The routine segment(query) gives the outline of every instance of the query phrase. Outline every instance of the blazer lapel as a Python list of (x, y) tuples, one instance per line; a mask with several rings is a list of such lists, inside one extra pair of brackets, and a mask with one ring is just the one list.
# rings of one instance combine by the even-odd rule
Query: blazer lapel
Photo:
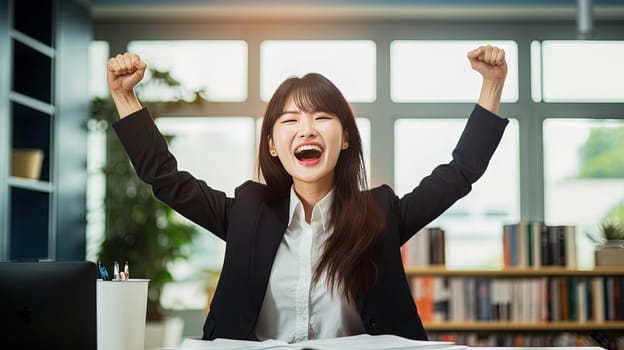
[(289, 197), (286, 196), (267, 203), (262, 203), (258, 215), (256, 222), (252, 245), (252, 256), (250, 262), (254, 265), (249, 268), (252, 272), (253, 284), (253, 289), (252, 293), (256, 302), (257, 312), (259, 312), (263, 301), (272, 267), (276, 253), (288, 224), (288, 219)]

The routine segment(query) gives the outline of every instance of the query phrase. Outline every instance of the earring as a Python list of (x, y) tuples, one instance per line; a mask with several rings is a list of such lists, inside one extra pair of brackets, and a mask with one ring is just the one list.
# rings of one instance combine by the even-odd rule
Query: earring
[(271, 156), (276, 156), (277, 154), (275, 150), (276, 149), (271, 149), (270, 152)]
[(348, 148), (348, 142), (344, 142), (342, 146), (342, 148), (343, 150)]

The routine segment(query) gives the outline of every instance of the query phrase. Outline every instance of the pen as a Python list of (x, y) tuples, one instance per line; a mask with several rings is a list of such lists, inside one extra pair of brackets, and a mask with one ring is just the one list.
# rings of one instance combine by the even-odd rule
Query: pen
[(101, 279), (104, 281), (108, 281), (111, 279), (105, 267), (101, 261), (98, 261), (97, 264), (98, 271)]

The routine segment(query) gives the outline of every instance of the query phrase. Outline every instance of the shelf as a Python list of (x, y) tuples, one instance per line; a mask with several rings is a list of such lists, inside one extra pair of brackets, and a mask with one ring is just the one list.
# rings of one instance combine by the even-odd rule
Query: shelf
[(54, 152), (51, 141), (52, 127), (52, 120), (50, 115), (12, 101), (11, 108), (13, 116), (12, 121), (12, 135), (11, 149), (41, 149), (44, 153), (43, 161), (41, 165), (40, 180), (45, 182), (50, 181), (52, 165), (51, 160), (51, 156)]
[(85, 258), (85, 240), (86, 186), (79, 185), (86, 182), (85, 169), (87, 134), (84, 123), (89, 114), (88, 82), (85, 78), (88, 74), (89, 43), (92, 39), (92, 21), (88, 2), (77, 0), (0, 0), (0, 76), (3, 80), (0, 84), (0, 146), (2, 162), (0, 176), (0, 260), (33, 259), (80, 260)]
[(53, 105), (49, 104), (19, 93), (15, 92), (11, 92), (9, 96), (10, 101), (14, 102), (33, 109), (46, 114), (51, 115), (53, 114), (55, 109)]
[(54, 57), (55, 52), (54, 48), (51, 47), (16, 30), (11, 30), (11, 36), (14, 40), (19, 42), (37, 51), (42, 54), (47, 56), (51, 58)]
[(624, 275), (624, 267), (608, 268), (599, 268), (592, 270), (567, 269), (562, 267), (545, 267), (532, 269), (528, 268), (523, 268), (500, 270), (451, 270), (441, 267), (406, 267), (405, 271), (408, 276), (463, 276), (467, 277), (471, 276), (482, 277), (531, 277), (554, 276), (615, 276)]
[(573, 321), (534, 323), (513, 323), (500, 321), (494, 322), (470, 322), (426, 323), (423, 325), (428, 332), (437, 331), (580, 331), (603, 330), (624, 330), (624, 321), (596, 322), (583, 322)]
[(8, 180), (8, 184), (13, 187), (23, 189), (49, 193), (52, 192), (52, 184), (48, 182), (28, 179), (24, 178), (11, 176)]

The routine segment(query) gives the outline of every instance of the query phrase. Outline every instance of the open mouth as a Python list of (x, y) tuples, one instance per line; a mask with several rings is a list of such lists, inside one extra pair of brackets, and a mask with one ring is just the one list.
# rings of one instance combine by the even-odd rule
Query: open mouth
[(309, 145), (304, 145), (300, 146), (295, 150), (294, 155), (299, 161), (307, 163), (312, 162), (319, 160), (322, 155), (323, 151), (321, 147), (317, 145), (311, 144), (307, 144)]

